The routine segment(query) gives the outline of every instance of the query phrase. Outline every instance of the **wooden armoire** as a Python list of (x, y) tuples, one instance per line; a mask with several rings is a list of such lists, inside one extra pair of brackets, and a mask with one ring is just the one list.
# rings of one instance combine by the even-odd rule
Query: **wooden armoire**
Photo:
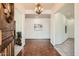
[(14, 14), (14, 4), (12, 3), (0, 3), (0, 56), (14, 56), (14, 35), (15, 27)]

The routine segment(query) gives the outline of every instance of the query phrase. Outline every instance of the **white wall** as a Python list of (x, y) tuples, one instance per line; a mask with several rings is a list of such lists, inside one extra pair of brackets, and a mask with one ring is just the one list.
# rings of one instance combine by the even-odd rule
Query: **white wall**
[[(61, 44), (62, 43), (69, 38), (74, 38), (74, 20), (72, 19), (67, 19), (64, 15), (60, 13), (55, 13), (57, 14), (52, 14), (51, 17), (50, 24), (51, 22), (51, 26), (50, 30), (51, 28), (50, 33), (51, 43), (55, 45), (56, 44)], [(65, 33), (65, 25), (67, 25), (67, 33)]]
[(16, 22), (16, 35), (18, 31), (19, 32), (22, 32), (22, 36), (21, 43), (22, 41), (22, 46), (19, 46), (15, 45), (15, 55), (17, 55), (21, 50), (24, 46), (25, 45), (25, 41), (23, 37), (23, 26), (24, 14), (23, 9), (22, 11), (15, 8), (14, 17), (14, 18)]
[(75, 55), (78, 56), (79, 56), (79, 4), (75, 4)]
[(20, 11), (16, 9), (15, 8), (15, 13), (14, 17), (15, 15), (16, 25), (16, 32), (20, 31), (21, 33), (22, 31), (22, 15), (21, 11)]
[(74, 19), (71, 19), (65, 18), (65, 24), (67, 27), (67, 33), (65, 33), (65, 39), (72, 38), (74, 38)]
[(50, 30), (50, 34), (51, 42), (53, 45), (60, 44), (66, 40), (65, 37), (66, 36), (65, 33), (65, 20), (66, 20), (65, 16), (60, 13), (55, 13), (57, 14), (52, 14), (51, 17), (50, 24), (51, 22), (50, 27), (51, 25)]
[[(25, 30), (25, 38), (28, 39), (49, 39), (50, 38), (49, 35), (49, 20), (51, 19), (47, 18), (26, 18), (24, 24), (25, 22), (24, 28), (25, 28), (24, 32)], [(42, 24), (43, 27), (41, 31), (35, 31), (34, 28), (34, 24)]]
[(67, 19), (67, 38), (74, 38), (74, 19)]
[[(63, 42), (69, 38), (74, 38), (74, 19), (67, 19), (63, 14), (59, 13), (55, 14), (55, 19), (54, 17), (55, 21), (55, 44), (59, 44)], [(65, 33), (65, 25), (67, 25), (67, 33)]]
[(14, 15), (15, 13), (14, 18), (16, 21), (16, 34), (18, 32), (22, 32), (22, 37), (21, 42), (22, 40), (22, 46), (24, 46), (25, 42), (24, 36), (23, 32), (24, 34), (23, 30), (23, 26), (25, 18), (24, 11), (22, 9), (22, 11), (15, 8), (15, 12)]
[(51, 13), (50, 25), (50, 37), (52, 45), (55, 45), (55, 19), (53, 18), (55, 18), (53, 13)]
[(55, 19), (54, 17), (55, 23), (55, 44), (59, 44), (65, 41), (65, 18), (62, 14), (58, 13), (56, 14), (55, 15)]

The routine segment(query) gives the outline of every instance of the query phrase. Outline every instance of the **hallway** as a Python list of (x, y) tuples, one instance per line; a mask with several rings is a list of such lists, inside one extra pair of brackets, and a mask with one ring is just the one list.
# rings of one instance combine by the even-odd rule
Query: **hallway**
[[(68, 37), (69, 38), (74, 38), (74, 11), (73, 13), (74, 9), (74, 5), (73, 3), (71, 4), (52, 4), (54, 3), (48, 4), (42, 4), (42, 3), (40, 4), (44, 6), (44, 9), (42, 13), (41, 14), (37, 14), (34, 10), (35, 5), (36, 6), (34, 3), (30, 4), (32, 3), (28, 4), (17, 4), (16, 2), (15, 7), (15, 13), (16, 27), (16, 40), (18, 36), (18, 34), (17, 33), (20, 32), (21, 39), (20, 40), (22, 44), (21, 46), (18, 46), (16, 43), (15, 48), (15, 55), (22, 56), (60, 56), (60, 55), (62, 56), (59, 51), (55, 49), (55, 45), (59, 44), (57, 45), (59, 45), (66, 41)], [(64, 50), (64, 46), (66, 47), (65, 45), (67, 45), (67, 43), (62, 47), (60, 45), (59, 48), (63, 48)], [(72, 48), (70, 47), (66, 50), (66, 51)], [(22, 6), (21, 8), (18, 6)], [(30, 6), (30, 8), (27, 7)], [(75, 54), (73, 52), (71, 53)], [(34, 6), (33, 8), (31, 7)], [(70, 40), (69, 43), (71, 42)], [(71, 49), (73, 50), (73, 48)], [(73, 44), (72, 45), (73, 47)], [(68, 45), (69, 46), (71, 45)], [(70, 54), (70, 51), (69, 52)]]
[(54, 48), (50, 42), (50, 40), (48, 39), (40, 40), (42, 39), (26, 39), (26, 43), (24, 47), (24, 49), (22, 49), (18, 55), (19, 56), (23, 56), (21, 55), (26, 56), (60, 56), (60, 55)]

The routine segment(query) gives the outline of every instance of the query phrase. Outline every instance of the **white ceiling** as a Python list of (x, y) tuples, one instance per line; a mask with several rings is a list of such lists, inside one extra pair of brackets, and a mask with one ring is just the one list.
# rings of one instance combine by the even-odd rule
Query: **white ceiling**
[[(55, 3), (41, 3), (42, 6), (44, 10), (53, 10), (54, 11), (58, 9), (62, 6), (62, 7), (58, 12), (62, 13), (64, 15), (68, 18), (73, 18), (74, 16), (74, 4), (72, 3), (64, 3), (66, 4), (59, 3), (61, 4)], [(19, 9), (23, 10), (21, 9), (28, 10), (34, 10), (35, 6), (35, 3), (15, 3), (15, 8)]]
[[(21, 3), (17, 4), (16, 2), (17, 7), (16, 5), (16, 9), (18, 7), (24, 8), (26, 10), (34, 10), (36, 4), (34, 3)], [(41, 3), (41, 7), (42, 5), (43, 9), (48, 10), (50, 10), (53, 6), (55, 4), (51, 3)]]
[(67, 3), (58, 11), (60, 12), (66, 16), (68, 18), (74, 18), (74, 3)]

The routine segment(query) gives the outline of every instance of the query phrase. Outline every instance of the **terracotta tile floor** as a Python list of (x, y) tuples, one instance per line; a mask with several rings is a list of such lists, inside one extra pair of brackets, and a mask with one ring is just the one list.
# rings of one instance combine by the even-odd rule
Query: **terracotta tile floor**
[(56, 51), (52, 45), (49, 40), (40, 40), (36, 39), (38, 40), (34, 39), (30, 39), (28, 40), (27, 38), (26, 43), (26, 45), (24, 47), (20, 52), (18, 55), (19, 56), (60, 56), (60, 54)]

